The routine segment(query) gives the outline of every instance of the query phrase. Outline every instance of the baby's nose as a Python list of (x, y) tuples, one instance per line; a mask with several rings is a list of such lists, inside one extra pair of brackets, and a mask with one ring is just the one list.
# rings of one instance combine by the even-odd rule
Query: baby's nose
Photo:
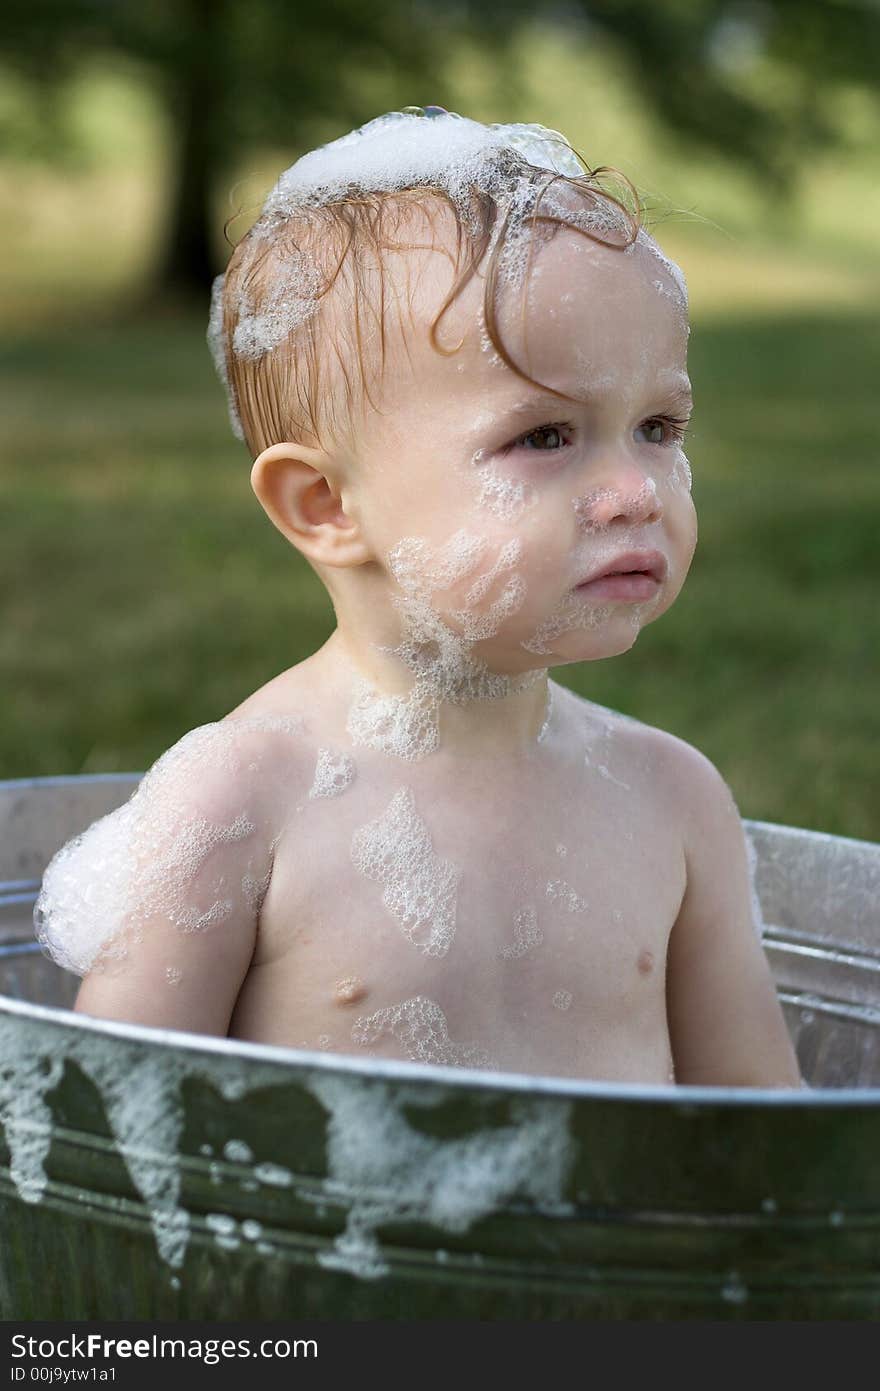
[(636, 469), (630, 469), (618, 479), (606, 486), (597, 488), (574, 500), (574, 508), (580, 529), (586, 532), (603, 530), (619, 519), (631, 522), (647, 523), (658, 520), (662, 515), (662, 504), (653, 478)]

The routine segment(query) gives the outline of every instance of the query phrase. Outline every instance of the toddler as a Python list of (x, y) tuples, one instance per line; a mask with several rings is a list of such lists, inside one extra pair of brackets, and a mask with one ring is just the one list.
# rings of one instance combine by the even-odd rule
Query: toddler
[(799, 1087), (800, 1075), (763, 951), (744, 830), (729, 790), (711, 761), (680, 739), (578, 697), (548, 679), (548, 667), (617, 656), (676, 600), (693, 557), (697, 526), (683, 441), (690, 411), (685, 280), (640, 224), (639, 200), (626, 180), (586, 167), (561, 135), (537, 125), (484, 125), (435, 107), (391, 113), (302, 158), (282, 176), (214, 291), (209, 337), (228, 392), (233, 425), (253, 454), (252, 487), (272, 522), (315, 570), (331, 596), (338, 626), (319, 652), (276, 677), (222, 719), (189, 732), (153, 764), (129, 802), (62, 848), (48, 867), (35, 914), (39, 939), (60, 964), (84, 976), (75, 1007), (88, 1014), (298, 1048), (624, 1083)]

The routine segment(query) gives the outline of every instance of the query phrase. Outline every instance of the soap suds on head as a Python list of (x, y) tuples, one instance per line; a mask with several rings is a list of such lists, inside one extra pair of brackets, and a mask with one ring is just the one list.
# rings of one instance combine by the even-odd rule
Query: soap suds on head
[(265, 203), (264, 213), (288, 215), (299, 206), (336, 202), (349, 192), (388, 191), (421, 185), (438, 185), (447, 189), (453, 198), (464, 199), (473, 181), (495, 181), (508, 167), (504, 152), (514, 150), (533, 166), (579, 178), (586, 171), (562, 134), (537, 124), (499, 124), (487, 126), (449, 111), (429, 119), (413, 114), (391, 111), (304, 156), (282, 175)]
[(287, 250), (285, 257), (285, 269), (288, 273), (284, 281), (271, 287), (259, 305), (255, 304), (245, 289), (240, 301), (237, 326), (233, 338), (233, 352), (244, 358), (259, 358), (279, 345), (316, 311), (320, 281), (317, 268), (310, 258), (297, 251)]
[[(617, 171), (591, 171), (560, 133), (537, 124), (512, 123), (488, 125), (438, 109), (425, 114), (409, 109), (387, 113), (303, 156), (277, 180), (258, 219), (233, 254), (227, 274), (215, 282), (209, 336), (213, 357), (228, 393), (234, 426), (258, 452), (268, 444), (273, 425), (249, 400), (248, 409), (236, 410), (235, 395), (244, 401), (240, 364), (255, 364), (295, 340), (307, 378), (303, 424), (317, 436), (319, 407), (311, 404), (321, 373), (316, 365), (320, 332), (313, 322), (337, 285), (360, 284), (348, 263), (349, 254), (363, 265), (389, 245), (366, 222), (343, 223), (336, 209), (361, 205), (384, 215), (385, 206), (420, 207), (442, 200), (451, 208), (465, 241), (480, 247), (493, 267), (492, 283), (509, 288), (520, 286), (533, 264), (534, 244), (552, 239), (560, 222), (594, 240), (623, 248), (634, 243), (641, 214), (635, 191), (624, 176), (635, 211), (628, 211), (602, 182)], [(505, 513), (520, 500), (489, 482), (485, 501)], [(385, 321), (384, 293), (381, 305), (363, 303), (361, 317)], [(410, 201), (406, 195), (423, 190), (424, 197)], [(486, 330), (487, 348), (498, 358)]]
[(236, 438), (244, 443), (245, 437), (240, 417), (237, 410), (229, 379), (223, 331), (223, 298), (225, 286), (225, 275), (219, 275), (213, 280), (207, 337), (207, 342), (217, 374), (225, 390), (230, 426)]
[[(474, 186), (497, 201), (507, 215), (497, 219), (492, 230), (493, 246), (504, 223), (508, 232), (499, 262), (502, 278), (515, 285), (522, 279), (530, 244), (527, 224), (541, 193), (546, 216), (564, 214), (571, 224), (604, 236), (633, 236), (621, 211), (597, 196), (574, 210), (557, 193), (554, 175), (586, 181), (590, 174), (562, 135), (537, 124), (497, 124), (488, 126), (450, 112), (427, 117), (405, 112), (390, 112), (305, 155), (283, 173), (269, 195), (251, 237), (258, 255), (277, 228), (308, 211), (340, 203), (347, 197), (370, 194), (393, 194), (412, 187), (441, 188), (454, 204), (463, 225), (475, 236), (480, 229), (472, 205)], [(318, 308), (322, 288), (314, 267), (298, 248), (285, 248), (283, 290), (274, 290), (266, 303), (255, 306), (247, 295), (247, 279), (235, 312), (241, 331), (236, 331), (232, 351), (252, 357), (272, 350)]]
[(644, 228), (639, 228), (635, 244), (646, 249), (661, 265), (673, 282), (672, 290), (667, 289), (661, 281), (654, 280), (654, 285), (658, 288), (674, 302), (685, 317), (688, 313), (688, 292), (685, 278), (681, 268), (664, 254), (657, 243)]
[(412, 791), (404, 787), (398, 791), (387, 810), (377, 819), (356, 831), (351, 846), (352, 862), (361, 873), (384, 886), (383, 904), (398, 923), (409, 941), (426, 955), (438, 957), (447, 954), (455, 933), (457, 893), (461, 872), (458, 867), (436, 855), (427, 827), (417, 813)]

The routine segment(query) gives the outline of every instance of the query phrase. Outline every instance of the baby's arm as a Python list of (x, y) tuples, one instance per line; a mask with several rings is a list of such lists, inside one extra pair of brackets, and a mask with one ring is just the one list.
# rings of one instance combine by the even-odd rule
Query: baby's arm
[(681, 908), (671, 934), (667, 957), (667, 1011), (677, 1084), (759, 1087), (801, 1087), (803, 1083), (770, 971), (752, 916), (749, 865), (742, 822), (728, 787), (712, 763), (691, 746), (677, 739), (674, 773), (682, 805), (687, 884)]
[(223, 722), (191, 732), (153, 766), (129, 803), (95, 825), (44, 877), (41, 936), (56, 959), (85, 975), (74, 1008), (99, 1017), (225, 1036), (254, 949), (259, 910), (271, 872), (272, 845), (263, 811), (253, 741)]
[(227, 1035), (231, 1016), (251, 959), (256, 935), (254, 918), (240, 910), (211, 932), (183, 935), (160, 914), (144, 919), (142, 939), (128, 947), (125, 961), (110, 972), (98, 966), (85, 977), (76, 998), (75, 1010), (97, 1017), (221, 1036)]

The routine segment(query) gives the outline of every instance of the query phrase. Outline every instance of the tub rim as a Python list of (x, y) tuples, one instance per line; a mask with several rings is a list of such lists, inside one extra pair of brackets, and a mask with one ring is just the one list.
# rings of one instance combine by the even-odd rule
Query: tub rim
[(40, 1005), (0, 995), (0, 1013), (148, 1047), (165, 1046), (191, 1056), (208, 1055), (217, 1062), (227, 1056), (292, 1072), (311, 1071), (404, 1085), (422, 1081), (446, 1088), (526, 1094), (541, 1098), (645, 1104), (667, 1103), (684, 1112), (719, 1107), (791, 1108), (816, 1107), (872, 1109), (880, 1105), (880, 1088), (776, 1088), (638, 1084), (457, 1067), (393, 1059), (367, 1058), (213, 1036), (104, 1019), (53, 1006)]

